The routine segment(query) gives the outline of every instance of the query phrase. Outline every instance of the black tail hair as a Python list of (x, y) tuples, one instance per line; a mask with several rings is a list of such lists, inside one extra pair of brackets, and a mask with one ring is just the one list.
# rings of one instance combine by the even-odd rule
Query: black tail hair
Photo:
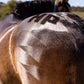
[[(53, 12), (54, 2), (52, 0), (50, 1), (46, 0), (48, 1), (30, 1), (24, 2), (17, 4), (15, 8), (14, 9), (13, 13), (16, 17), (20, 19), (24, 19), (33, 15), (42, 13), (47, 12)], [(59, 12), (59, 10), (57, 9), (55, 10)], [(60, 11), (60, 12), (64, 12), (62, 11), (64, 10)], [(67, 11), (69, 10), (65, 11), (65, 12), (69, 12)]]
[(40, 1), (42, 2), (38, 1), (28, 1), (26, 2), (25, 2), (17, 4), (13, 12), (13, 13), (16, 17), (20, 19), (24, 19), (28, 17), (33, 15), (42, 13), (47, 12), (52, 12), (53, 10), (53, 3), (50, 1)]

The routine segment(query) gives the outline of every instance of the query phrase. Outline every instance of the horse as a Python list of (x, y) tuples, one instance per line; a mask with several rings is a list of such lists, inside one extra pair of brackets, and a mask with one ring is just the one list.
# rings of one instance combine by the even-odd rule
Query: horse
[(28, 18), (27, 18), (19, 23), (18, 23), (6, 31), (0, 39), (0, 84), (84, 84), (84, 40), (84, 18), (81, 17), (74, 14), (61, 12), (57, 12), (59, 13), (43, 13), (32, 16)]
[[(5, 32), (16, 24), (20, 22), (26, 18), (27, 18), (33, 15), (38, 14), (39, 14), (47, 12), (53, 12), (54, 5), (54, 1), (26, 1), (28, 2), (24, 2), (16, 4), (16, 6), (11, 14), (10, 14), (0, 21), (0, 37), (2, 37)], [(59, 12), (64, 12), (62, 11), (69, 12), (70, 10), (70, 5), (68, 4), (68, 0), (60, 0), (62, 1), (57, 1), (56, 7), (56, 11)], [(30, 12), (27, 12), (28, 11)]]
[(61, 11), (66, 12), (70, 12), (71, 8), (71, 7), (68, 2), (68, 0), (57, 0), (56, 9), (57, 12), (63, 12)]
[[(17, 18), (24, 19), (33, 15), (47, 12), (53, 12), (54, 7), (55, 3), (55, 0), (40, 0), (42, 1), (37, 0), (35, 1), (29, 1), (21, 3), (18, 3), (15, 8), (14, 7), (13, 13)], [(68, 0), (60, 0), (62, 1), (58, 0), (57, 0), (55, 12), (69, 12), (71, 7), (70, 6), (68, 2)]]
[(9, 15), (5, 17), (5, 18), (0, 21), (0, 37), (9, 29), (22, 20), (18, 18), (16, 18), (13, 14), (9, 14)]
[[(43, 13), (48, 12), (53, 12), (54, 5), (54, 1), (26, 1), (28, 2), (24, 2), (16, 4), (16, 6), (13, 11), (12, 13), (7, 16), (2, 20), (0, 22), (0, 36), (2, 36), (5, 32), (16, 24), (29, 17), (34, 15)], [(68, 12), (69, 10), (69, 8), (67, 4), (68, 4), (68, 1), (64, 1), (62, 0), (60, 5), (60, 1), (57, 1), (59, 2), (55, 5), (57, 6), (56, 11), (59, 12), (57, 11), (61, 12), (65, 11)], [(61, 5), (61, 10), (60, 8)]]

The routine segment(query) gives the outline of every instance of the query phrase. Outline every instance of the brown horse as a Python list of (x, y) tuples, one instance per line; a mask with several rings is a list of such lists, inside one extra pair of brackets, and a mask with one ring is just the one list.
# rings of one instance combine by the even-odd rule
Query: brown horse
[(69, 13), (64, 13), (60, 12), (62, 13), (45, 13), (38, 15), (33, 16), (26, 19), (14, 26), (7, 30), (0, 38), (0, 84), (84, 84), (84, 40), (84, 20), (83, 18), (73, 14)]
[(63, 12), (61, 11), (65, 12), (69, 12), (71, 10), (71, 6), (69, 5), (68, 0), (58, 0), (56, 6), (56, 11), (59, 12)]

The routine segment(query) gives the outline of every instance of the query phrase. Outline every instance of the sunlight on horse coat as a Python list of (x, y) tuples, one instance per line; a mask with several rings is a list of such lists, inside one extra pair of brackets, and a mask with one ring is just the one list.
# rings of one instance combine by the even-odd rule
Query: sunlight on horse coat
[(73, 14), (69, 13), (64, 13), (60, 12), (62, 13), (45, 13), (33, 16), (26, 19), (14, 26), (6, 32), (3, 36), (5, 38), (0, 38), (0, 59), (1, 57), (0, 64), (0, 84), (11, 84), (11, 80), (13, 84), (57, 84), (83, 84), (84, 82), (84, 55), (84, 50), (83, 52), (84, 46), (84, 20), (83, 18)]

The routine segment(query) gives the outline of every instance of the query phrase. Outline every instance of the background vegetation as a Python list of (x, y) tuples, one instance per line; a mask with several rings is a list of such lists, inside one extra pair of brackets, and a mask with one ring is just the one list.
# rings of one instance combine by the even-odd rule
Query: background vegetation
[(84, 7), (72, 7), (72, 8), (71, 12), (80, 16), (84, 17)]
[[(6, 16), (12, 12), (17, 2), (15, 1), (17, 0), (10, 0), (7, 4), (0, 2), (0, 19), (2, 19)], [(84, 17), (84, 7), (72, 7), (71, 12), (73, 13), (81, 16)]]
[(14, 0), (10, 0), (7, 4), (0, 2), (0, 19), (2, 19), (6, 16), (12, 12), (16, 4), (16, 1)]

